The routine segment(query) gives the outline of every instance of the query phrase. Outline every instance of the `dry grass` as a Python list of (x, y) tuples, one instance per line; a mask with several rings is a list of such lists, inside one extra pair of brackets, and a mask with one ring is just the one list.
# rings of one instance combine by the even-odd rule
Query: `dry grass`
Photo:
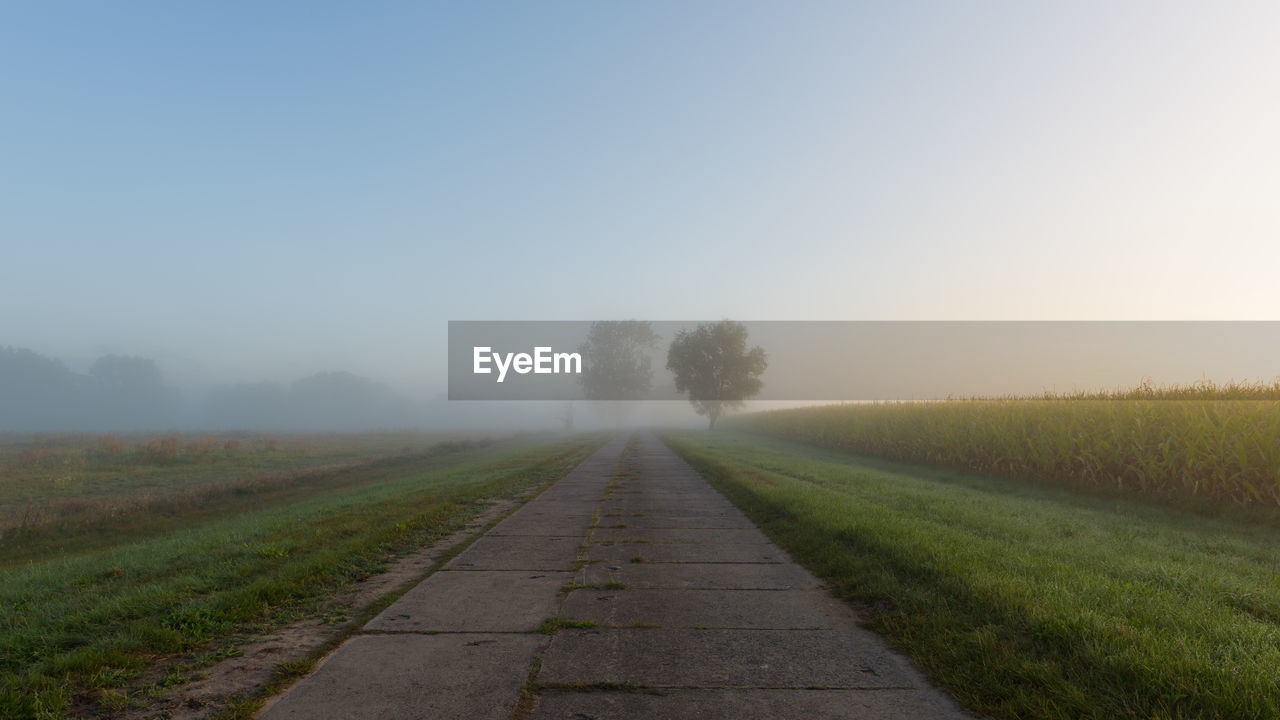
[(1098, 487), (1221, 499), (1244, 505), (1280, 506), (1280, 399), (1280, 385), (1216, 385), (1208, 383), (1184, 388), (1143, 386), (1135, 390), (1028, 398), (970, 399), (925, 402), (840, 405), (769, 412), (737, 418), (737, 427), (822, 446), (893, 459), (1083, 487)]
[(75, 435), (6, 436), (0, 439), (0, 543), (34, 532), (56, 531), (69, 534), (126, 520), (129, 516), (144, 514), (178, 514), (227, 497), (267, 493), (298, 484), (314, 483), (375, 462), (425, 451), (440, 452), (471, 440), (439, 435), (386, 434), (306, 436), (208, 435), (188, 436), (169, 434), (161, 436)]

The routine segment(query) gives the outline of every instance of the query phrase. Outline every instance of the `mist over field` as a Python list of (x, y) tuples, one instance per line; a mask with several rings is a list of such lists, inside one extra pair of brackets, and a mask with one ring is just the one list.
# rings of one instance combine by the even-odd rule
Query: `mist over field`
[[(251, 376), (211, 387), (173, 382), (159, 361), (141, 356), (103, 355), (78, 372), (60, 360), (26, 349), (0, 348), (0, 432), (29, 432), (207, 430), (348, 431), (380, 429), (525, 429), (616, 427), (660, 423), (688, 424), (697, 421), (665, 367), (668, 342), (692, 323), (650, 322), (657, 339), (640, 354), (647, 357), (651, 388), (627, 402), (588, 401), (578, 375), (517, 374), (474, 374), (473, 349), (485, 342), (518, 351), (553, 342), (561, 350), (579, 349), (592, 323), (459, 323), (449, 331), (449, 374), (424, 371), (418, 380), (435, 391), (417, 391), (344, 370), (318, 372), (283, 382)], [(1280, 352), (1280, 323), (1268, 322), (905, 322), (747, 322), (748, 341), (763, 348), (769, 361), (762, 389), (746, 409), (794, 406), (817, 402), (918, 400), (1118, 390), (1144, 384), (1186, 385), (1204, 381), (1274, 381)], [(364, 352), (374, 358), (381, 350), (367, 347)]]
[(105, 432), (151, 432), (172, 430), (334, 432), (415, 429), (517, 430), (560, 429), (570, 426), (566, 413), (572, 412), (572, 427), (583, 429), (652, 423), (690, 424), (698, 421), (685, 403), (668, 402), (617, 411), (599, 403), (594, 408), (585, 403), (570, 411), (567, 403), (521, 402), (449, 403), (442, 390), (434, 395), (415, 394), (347, 371), (321, 372), (289, 382), (259, 380), (207, 387), (183, 387), (171, 383), (155, 361), (145, 357), (107, 355), (94, 361), (85, 372), (74, 372), (66, 363), (30, 350), (0, 347), (0, 432), (16, 433)]

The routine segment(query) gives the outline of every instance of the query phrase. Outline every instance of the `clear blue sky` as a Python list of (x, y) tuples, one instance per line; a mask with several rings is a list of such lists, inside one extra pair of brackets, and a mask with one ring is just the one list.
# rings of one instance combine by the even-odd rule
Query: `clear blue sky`
[(317, 370), (344, 369), (423, 388), (437, 384), (447, 319), (741, 318), (746, 319), (1276, 319), (1280, 297), (1280, 4), (1231, 2), (528, 2), (40, 2), (0, 3), (0, 341), (81, 363), (105, 351), (154, 356), (172, 379), (197, 383), (265, 377), (288, 380)]

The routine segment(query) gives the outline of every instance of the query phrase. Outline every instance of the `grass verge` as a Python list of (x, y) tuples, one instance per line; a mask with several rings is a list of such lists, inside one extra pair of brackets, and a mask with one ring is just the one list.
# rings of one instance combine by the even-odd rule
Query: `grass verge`
[(367, 484), (341, 487), (291, 503), (231, 515), (145, 541), (9, 569), (0, 574), (0, 718), (56, 718), (127, 683), (163, 657), (196, 651), (221, 637), (289, 622), (312, 602), (382, 570), (386, 559), (448, 535), (484, 509), (487, 499), (519, 493), (559, 478), (603, 442), (603, 437), (581, 436), (562, 440), (527, 440), (518, 446), (461, 456), (444, 465), (433, 455), (425, 469), (408, 458), (393, 468), (379, 466), (377, 477)]
[(667, 433), (663, 439), (799, 561), (827, 581), (840, 596), (867, 608), (868, 624), (910, 655), (932, 680), (954, 693), (966, 707), (997, 718), (1277, 718), (1280, 712), (1280, 531), (1271, 524), (1230, 521), (1128, 500), (1082, 495), (1021, 482), (864, 458), (781, 440), (719, 432)]

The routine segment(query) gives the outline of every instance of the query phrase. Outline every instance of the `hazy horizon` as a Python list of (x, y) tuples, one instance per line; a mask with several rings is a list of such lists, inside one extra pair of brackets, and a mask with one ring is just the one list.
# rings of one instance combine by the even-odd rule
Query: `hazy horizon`
[[(175, 429), (354, 430), (381, 428), (520, 428), (564, 426), (566, 412), (573, 412), (578, 427), (697, 422), (665, 363), (668, 343), (695, 322), (646, 322), (656, 339), (647, 351), (651, 382), (622, 407), (590, 400), (578, 374), (550, 374), (476, 374), (473, 370), (474, 348), (514, 353), (546, 344), (546, 350), (579, 351), (588, 370), (596, 359), (585, 345), (592, 322), (462, 322), (449, 324), (449, 377), (432, 377), (437, 391), (425, 394), (339, 369), (279, 381), (254, 377), (212, 387), (176, 384), (153, 358), (106, 355), (82, 371), (30, 350), (0, 347), (0, 431), (119, 431)], [(1003, 397), (1129, 389), (1142, 384), (1187, 386), (1202, 382), (1280, 382), (1275, 370), (1280, 353), (1280, 322), (804, 322), (744, 321), (748, 344), (763, 348), (767, 361), (762, 390), (745, 409), (798, 406), (818, 402), (933, 400), (954, 397)]]

